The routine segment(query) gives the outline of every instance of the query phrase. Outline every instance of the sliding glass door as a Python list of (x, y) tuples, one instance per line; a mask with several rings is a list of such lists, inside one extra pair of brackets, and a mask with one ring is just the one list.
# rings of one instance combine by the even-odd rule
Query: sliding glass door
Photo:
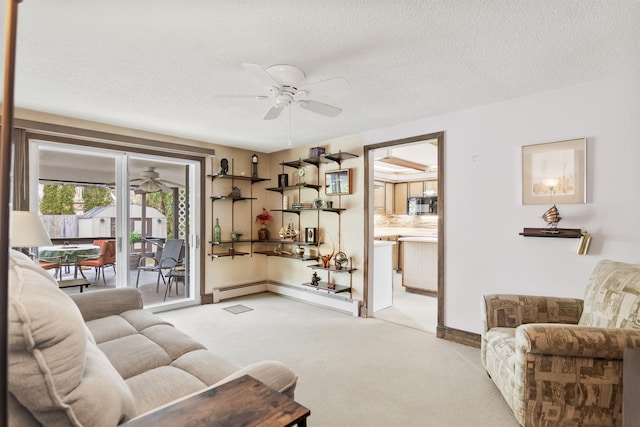
[[(199, 303), (198, 280), (199, 247), (195, 238), (199, 232), (199, 201), (194, 195), (199, 193), (199, 163), (183, 159), (40, 141), (30, 141), (30, 188), (39, 190), (30, 192), (30, 206), (38, 206), (55, 247), (49, 249), (67, 252), (62, 275), (85, 275), (90, 282), (89, 291), (113, 287), (137, 287), (142, 293), (145, 307), (157, 310), (175, 306)], [(100, 241), (115, 241), (116, 261), (95, 269), (96, 262), (82, 263), (84, 259), (100, 257)]]

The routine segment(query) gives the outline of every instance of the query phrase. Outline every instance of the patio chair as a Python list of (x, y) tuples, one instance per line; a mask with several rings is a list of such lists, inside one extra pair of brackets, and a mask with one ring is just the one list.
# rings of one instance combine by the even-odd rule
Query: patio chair
[(154, 257), (142, 257), (139, 262), (138, 271), (136, 282), (136, 288), (139, 284), (140, 273), (143, 271), (148, 272), (158, 272), (156, 287), (156, 292), (159, 293), (159, 283), (161, 278), (166, 285), (165, 275), (163, 271), (169, 271), (181, 262), (184, 239), (167, 239), (160, 253), (161, 255)]
[(102, 274), (103, 281), (106, 287), (106, 279), (104, 273), (104, 268), (109, 266), (113, 267), (115, 274), (116, 252), (115, 240), (93, 240), (93, 246), (99, 246), (100, 250), (99, 255), (77, 255), (76, 260), (74, 277), (77, 277), (78, 269), (83, 277), (85, 277), (81, 267), (93, 267), (95, 271), (95, 277), (94, 281), (97, 281)]
[(167, 285), (165, 291), (164, 301), (166, 301), (167, 295), (171, 296), (172, 283), (175, 283), (176, 293), (177, 297), (179, 292), (178, 283), (181, 281), (183, 284), (183, 290), (185, 287), (185, 280), (186, 270), (181, 259), (177, 265), (170, 269), (169, 273), (166, 276), (168, 280)]
[(53, 277), (55, 278), (59, 276), (61, 279), (62, 273), (61, 269), (62, 263), (62, 257), (56, 256), (58, 257), (39, 257), (38, 263), (40, 267), (46, 270), (55, 269)]

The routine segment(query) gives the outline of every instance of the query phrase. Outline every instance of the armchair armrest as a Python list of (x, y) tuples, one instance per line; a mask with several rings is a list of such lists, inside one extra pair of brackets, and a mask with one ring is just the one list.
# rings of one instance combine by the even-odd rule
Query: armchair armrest
[(515, 328), (521, 325), (531, 323), (552, 323), (577, 324), (582, 314), (583, 308), (583, 299), (520, 295), (495, 294), (493, 295), (484, 295), (482, 307), (483, 313), (483, 334), (495, 327), (508, 327)]
[(588, 326), (552, 324), (528, 324), (516, 328), (516, 346), (518, 351), (523, 351), (527, 353), (564, 356), (611, 359), (622, 359), (625, 348), (640, 348), (640, 329), (634, 329), (587, 327)]
[(101, 291), (97, 291), (70, 295), (70, 296), (79, 308), (85, 322), (91, 320), (101, 318), (112, 315), (118, 315), (126, 311), (143, 308), (142, 295), (138, 289), (128, 288), (118, 288)]

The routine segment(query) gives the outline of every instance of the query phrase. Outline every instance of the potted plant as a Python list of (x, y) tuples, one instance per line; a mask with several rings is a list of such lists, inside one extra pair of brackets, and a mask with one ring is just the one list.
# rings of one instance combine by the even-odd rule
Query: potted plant
[(131, 246), (130, 259), (130, 270), (137, 269), (141, 255), (142, 254), (133, 252), (133, 245), (138, 242), (142, 241), (142, 236), (140, 232), (135, 230), (130, 233), (129, 240)]

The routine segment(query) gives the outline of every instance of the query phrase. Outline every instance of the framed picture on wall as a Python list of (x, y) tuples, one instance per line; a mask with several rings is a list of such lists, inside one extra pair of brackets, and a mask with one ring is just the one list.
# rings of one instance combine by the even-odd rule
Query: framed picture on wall
[(522, 204), (579, 204), (586, 203), (586, 138), (578, 139), (522, 146)]
[(342, 170), (336, 170), (325, 173), (325, 193), (327, 196), (334, 195), (351, 194), (351, 169), (344, 169)]

